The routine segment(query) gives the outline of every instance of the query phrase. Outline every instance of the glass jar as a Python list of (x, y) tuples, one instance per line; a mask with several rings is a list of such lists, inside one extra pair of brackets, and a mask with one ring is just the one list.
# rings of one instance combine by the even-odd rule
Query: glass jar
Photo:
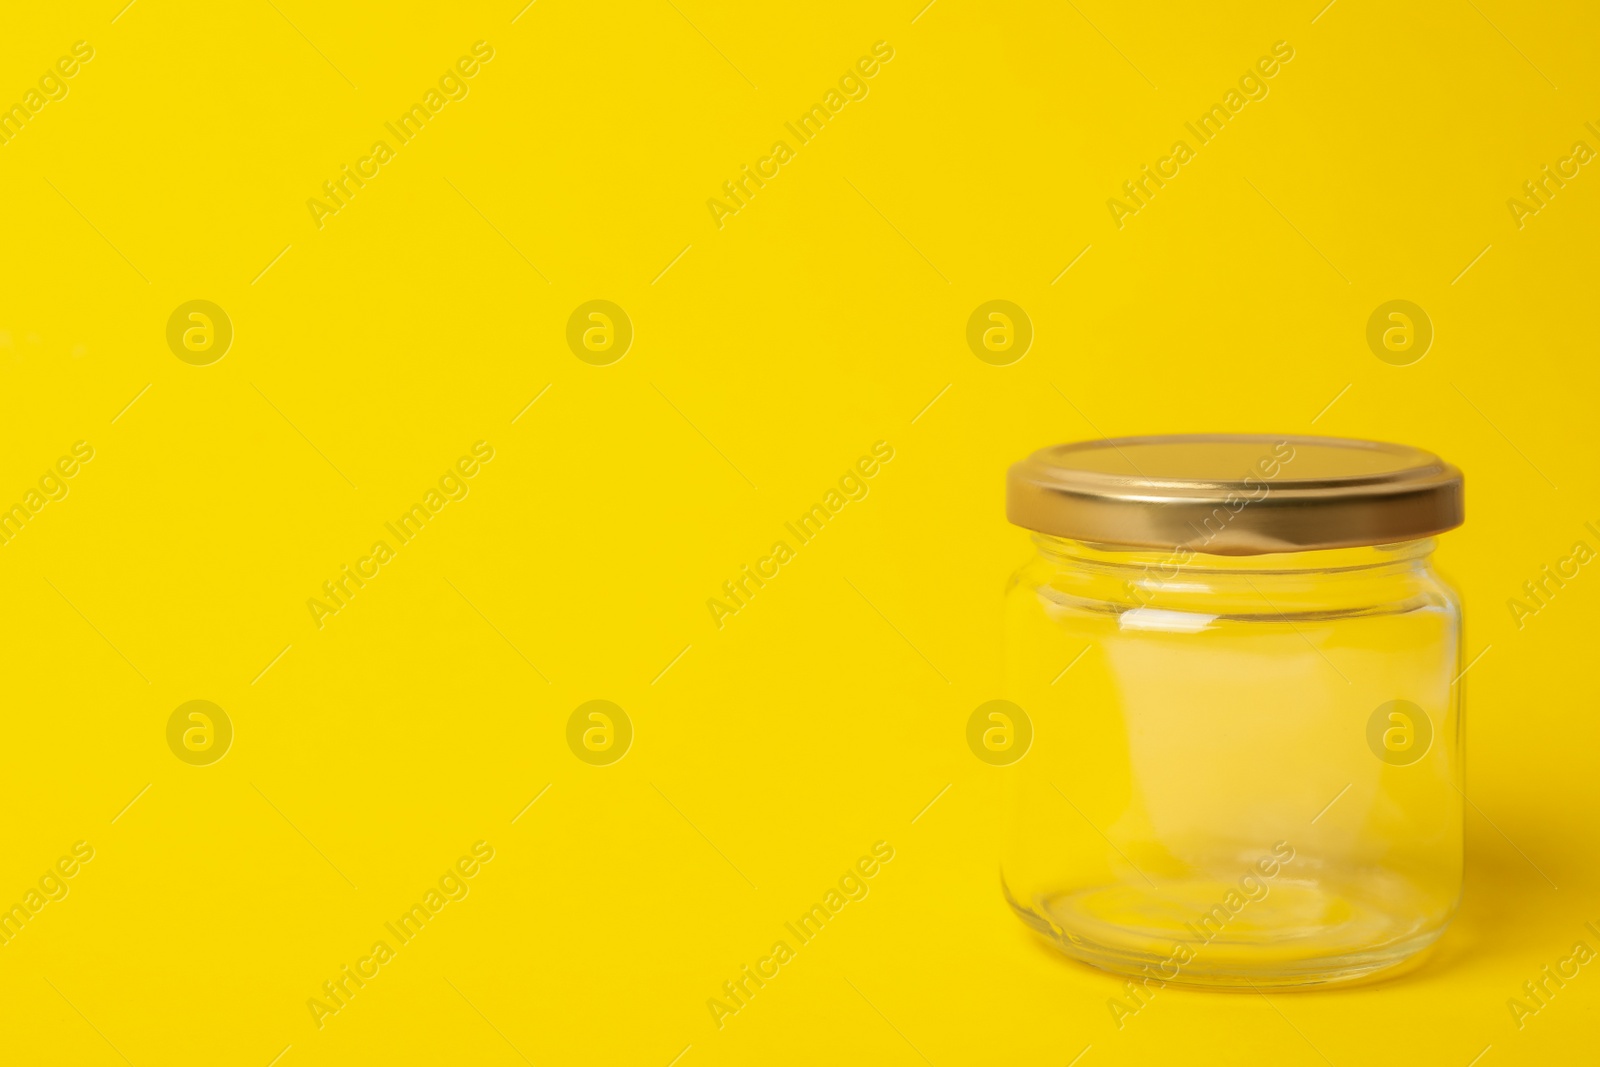
[(1401, 446), (1316, 437), (1188, 436), (1100, 441), (1045, 449), (1011, 469), (1007, 515), (1034, 533), (1037, 554), (1012, 579), (1006, 599), (1007, 695), (1032, 727), (1032, 747), (1015, 767), (1019, 811), (1003, 865), (1004, 892), (1020, 916), (1074, 958), (1152, 985), (1290, 987), (1352, 980), (1397, 966), (1435, 942), (1457, 909), (1462, 877), (1461, 616), (1458, 598), (1431, 567), (1432, 536), (1462, 522), (1462, 474), (1430, 453)]

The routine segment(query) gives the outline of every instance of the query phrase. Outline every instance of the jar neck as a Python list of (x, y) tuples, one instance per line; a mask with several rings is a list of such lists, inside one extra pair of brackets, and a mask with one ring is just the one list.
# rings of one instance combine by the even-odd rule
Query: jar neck
[(1403, 568), (1425, 563), (1436, 543), (1431, 537), (1383, 545), (1243, 555), (1214, 555), (1182, 547), (1156, 548), (1080, 541), (1036, 532), (1031, 536), (1041, 556), (1053, 563), (1122, 569), (1156, 579), (1177, 577), (1184, 573), (1207, 574), (1298, 574), (1343, 572), (1395, 567)]
[(1313, 614), (1342, 611), (1367, 611), (1380, 604), (1412, 604), (1443, 599), (1429, 560), (1435, 541), (1427, 538), (1377, 546), (1229, 556), (1198, 553), (1180, 548), (1164, 549), (1085, 542), (1035, 533), (1038, 561), (1051, 576), (1043, 581), (1056, 595), (1098, 602), (1118, 611), (1138, 608), (1208, 614)]

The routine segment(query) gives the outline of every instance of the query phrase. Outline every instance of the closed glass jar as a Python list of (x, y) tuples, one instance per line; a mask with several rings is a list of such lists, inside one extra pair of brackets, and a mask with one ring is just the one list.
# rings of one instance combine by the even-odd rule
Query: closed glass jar
[(1461, 614), (1457, 596), (1432, 568), (1433, 537), (1462, 521), (1461, 472), (1418, 449), (1328, 438), (1249, 436), (1122, 438), (1046, 449), (1011, 469), (1008, 517), (1032, 531), (1037, 554), (1013, 577), (1006, 598), (1007, 697), (1031, 723), (1032, 747), (1014, 767), (1018, 811), (1003, 863), (1004, 892), (1020, 916), (1074, 958), (1152, 985), (1288, 987), (1353, 980), (1401, 965), (1437, 940), (1457, 909), (1462, 879)]

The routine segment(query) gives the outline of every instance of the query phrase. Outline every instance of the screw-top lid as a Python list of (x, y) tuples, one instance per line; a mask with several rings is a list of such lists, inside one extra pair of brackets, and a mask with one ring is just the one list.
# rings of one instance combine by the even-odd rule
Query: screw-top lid
[(1056, 445), (1039, 451), (1009, 469), (1006, 515), (1016, 525), (1056, 536), (1108, 544), (1163, 548), (1176, 547), (1217, 555), (1247, 555), (1394, 543), (1429, 536), (1459, 526), (1463, 520), (1463, 476), (1459, 469), (1428, 452), (1404, 445), (1314, 436), (1199, 434), (1118, 438)]

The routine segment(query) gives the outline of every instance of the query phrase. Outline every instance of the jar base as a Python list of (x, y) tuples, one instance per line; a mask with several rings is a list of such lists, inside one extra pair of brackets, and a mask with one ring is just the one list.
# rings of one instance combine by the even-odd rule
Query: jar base
[(1159, 890), (1121, 885), (1077, 890), (1038, 897), (1031, 908), (1006, 895), (1023, 921), (1050, 939), (1070, 958), (1150, 985), (1242, 990), (1285, 989), (1350, 983), (1397, 974), (1415, 964), (1447, 927), (1449, 915), (1408, 907), (1402, 883), (1372, 885), (1370, 872), (1359, 893), (1319, 881), (1279, 879), (1270, 894), (1252, 902), (1209, 880), (1163, 884)]

